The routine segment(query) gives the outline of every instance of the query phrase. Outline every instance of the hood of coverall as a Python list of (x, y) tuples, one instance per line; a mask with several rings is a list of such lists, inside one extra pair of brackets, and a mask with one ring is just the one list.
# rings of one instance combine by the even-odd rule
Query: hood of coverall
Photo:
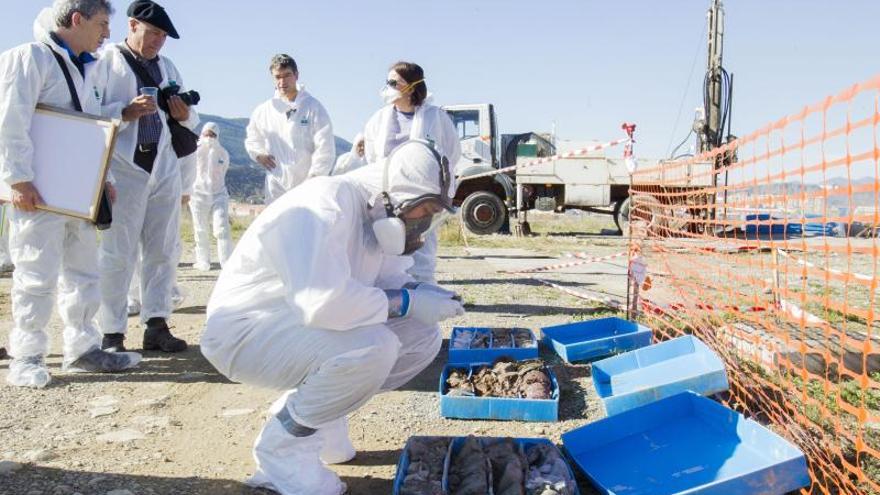
[(387, 190), (393, 205), (397, 206), (423, 196), (438, 195), (446, 188), (447, 203), (451, 206), (453, 192), (449, 186), (444, 188), (441, 182), (440, 163), (438, 163), (436, 156), (425, 144), (417, 141), (411, 141), (402, 145), (386, 159), (382, 159), (346, 174), (346, 178), (362, 186), (372, 207), (381, 197), (387, 164)]
[(50, 33), (57, 29), (57, 26), (55, 20), (53, 8), (43, 8), (34, 21), (33, 26), (33, 34), (36, 41), (41, 42), (49, 42), (53, 45), (57, 45), (51, 41)]

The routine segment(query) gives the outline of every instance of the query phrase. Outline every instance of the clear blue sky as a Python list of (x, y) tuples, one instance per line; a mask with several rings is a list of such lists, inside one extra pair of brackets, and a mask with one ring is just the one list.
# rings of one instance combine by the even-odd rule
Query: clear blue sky
[[(288, 52), (299, 62), (302, 83), (328, 107), (338, 135), (350, 140), (381, 103), (378, 94), (390, 64), (399, 59), (414, 60), (426, 69), (428, 85), (438, 104), (494, 102), (502, 132), (548, 131), (555, 120), (560, 138), (605, 140), (620, 137), (619, 123), (632, 120), (638, 124), (636, 153), (647, 158), (665, 156), (672, 140), (680, 141), (690, 126), (694, 107), (701, 104), (701, 87), (705, 66), (705, 15), (710, 0), (638, 0), (628, 1), (546, 0), (539, 2), (488, 0), (396, 1), (165, 0), (166, 6), (183, 38), (168, 41), (163, 53), (171, 57), (182, 71), (187, 86), (200, 90), (204, 100), (199, 110), (229, 117), (247, 117), (255, 106), (273, 93), (266, 65), (275, 52)], [(726, 3), (725, 67), (735, 75), (733, 133), (742, 134), (880, 72), (877, 35), (880, 4), (877, 0), (731, 0)], [(48, 0), (5, 0), (0, 38), (0, 50), (32, 40), (32, 20)], [(124, 39), (126, 0), (117, 0), (111, 40)], [(673, 127), (683, 99), (684, 104), (677, 127)]]

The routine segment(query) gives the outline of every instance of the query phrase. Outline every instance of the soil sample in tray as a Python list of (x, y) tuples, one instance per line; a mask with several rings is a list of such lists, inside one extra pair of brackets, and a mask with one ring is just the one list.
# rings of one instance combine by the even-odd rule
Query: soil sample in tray
[(444, 495), (442, 484), (445, 458), (449, 448), (450, 438), (421, 438), (414, 438), (408, 443), (407, 448), (409, 455), (409, 464), (400, 491), (400, 495)]

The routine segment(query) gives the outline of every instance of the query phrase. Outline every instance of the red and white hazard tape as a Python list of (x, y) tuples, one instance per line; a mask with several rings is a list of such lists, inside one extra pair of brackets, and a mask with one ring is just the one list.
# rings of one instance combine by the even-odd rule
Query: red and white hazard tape
[[(693, 305), (693, 308), (703, 311), (711, 312), (722, 311), (726, 311), (739, 313), (758, 312), (763, 312), (768, 311), (768, 307), (756, 306), (735, 306), (731, 305), (717, 306), (705, 303), (698, 302)], [(658, 304), (643, 298), (642, 303), (647, 309), (651, 309), (654, 313), (669, 312), (676, 312), (674, 313), (686, 312), (689, 308), (687, 305), (680, 303)]]
[[(537, 273), (578, 266), (599, 262), (607, 261), (628, 255), (626, 252), (622, 252), (606, 256), (583, 259), (577, 261), (552, 265), (537, 268), (502, 272), (503, 273), (518, 273), (522, 274), (527, 273)], [(571, 255), (579, 258), (582, 253), (575, 253)]]
[(510, 166), (493, 171), (458, 178), (458, 183), (468, 180), (491, 176), (516, 170), (530, 167), (562, 159), (574, 158), (583, 156), (596, 151), (626, 143), (631, 141), (630, 137), (620, 139), (572, 151), (566, 153), (538, 159), (534, 161), (523, 164)]
[[(707, 312), (725, 311), (739, 313), (778, 311), (786, 314), (798, 321), (803, 321), (805, 325), (814, 326), (824, 326), (829, 324), (826, 321), (802, 309), (796, 305), (786, 300), (780, 300), (779, 304), (771, 304), (767, 307), (757, 306), (734, 306), (728, 305), (716, 307), (710, 304), (700, 303), (696, 303), (693, 307), (699, 310)], [(690, 308), (682, 303), (659, 304), (643, 299), (641, 302), (643, 307), (648, 311), (658, 315), (666, 314), (681, 313), (687, 312)]]
[(800, 258), (796, 258), (780, 248), (778, 251), (780, 255), (790, 259), (801, 265), (817, 269), (822, 271), (826, 271), (830, 273), (844, 277), (848, 276), (858, 280), (870, 282), (874, 281), (874, 277), (856, 273), (846, 273), (839, 270), (824, 268), (826, 267), (821, 267)]
[(583, 293), (546, 280), (535, 277), (528, 277), (538, 282), (578, 298), (600, 303), (611, 308), (623, 311), (625, 305), (619, 301), (613, 299), (609, 297), (598, 297)]

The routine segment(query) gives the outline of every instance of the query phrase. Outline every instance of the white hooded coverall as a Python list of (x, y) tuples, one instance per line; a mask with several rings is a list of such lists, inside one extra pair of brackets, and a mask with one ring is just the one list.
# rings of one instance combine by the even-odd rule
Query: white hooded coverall
[[(87, 352), (100, 347), (101, 337), (94, 324), (94, 317), (99, 305), (97, 242), (96, 228), (90, 222), (45, 211), (25, 212), (9, 205), (10, 219), (10, 254), (15, 266), (11, 295), (13, 325), (9, 340), (9, 354), (15, 358), (43, 356), (48, 352), (48, 338), (45, 328), (51, 316), (57, 290), (58, 310), (63, 324), (64, 362), (68, 364)], [(86, 64), (84, 77), (70, 59), (67, 51), (52, 40), (49, 34), (55, 27), (50, 11), (44, 11), (33, 25), (36, 41), (9, 50), (0, 55), (0, 178), (10, 185), (35, 179), (32, 164), (34, 149), (29, 133), (32, 116), (38, 103), (71, 110), (75, 109), (65, 77), (51, 50), (61, 55), (70, 73), (84, 112), (100, 116), (101, 108), (96, 96), (96, 62)]]
[(8, 215), (12, 209), (12, 205), (8, 203), (0, 203), (0, 273), (10, 271), (13, 266), (12, 260), (9, 251), (9, 224)]
[(364, 157), (360, 156), (357, 151), (358, 144), (364, 140), (363, 134), (359, 133), (354, 139), (351, 150), (339, 156), (333, 169), (331, 175), (342, 175), (362, 167), (368, 164)]
[(213, 234), (217, 241), (218, 258), (222, 266), (232, 253), (232, 240), (228, 214), (229, 196), (225, 182), (225, 176), (229, 167), (230, 156), (219, 140), (219, 128), (216, 124), (208, 123), (203, 130), (211, 129), (218, 138), (202, 136), (196, 154), (196, 175), (189, 204), (193, 220), (195, 243), (196, 267), (210, 267), (210, 242), (209, 235), (213, 225)]
[[(139, 250), (136, 264), (133, 271), (127, 301), (129, 316), (140, 313), (143, 289), (142, 284), (143, 277), (141, 275), (143, 268), (142, 257)], [(196, 152), (187, 156), (178, 159), (181, 178), (181, 196), (191, 196), (196, 173)], [(185, 292), (177, 282), (177, 273), (176, 270), (172, 289), (172, 307), (176, 310), (184, 301), (186, 296)], [(181, 239), (178, 234), (175, 250), (175, 257), (173, 261), (173, 266), (178, 267), (183, 248)]]
[[(206, 328), (201, 340), (202, 353), (220, 372), (234, 381), (286, 391), (269, 412), (288, 414), (297, 424), (319, 430), (312, 436), (297, 440), (272, 417), (266, 424), (253, 450), (259, 469), (250, 483), (273, 488), (284, 494), (339, 494), (338, 478), (319, 466), (318, 453), (325, 428), (366, 403), (377, 392), (402, 386), (431, 363), (440, 349), (441, 337), (438, 324), (426, 324), (409, 317), (388, 320), (388, 299), (383, 289), (396, 289), (413, 280), (405, 273), (413, 261), (407, 256), (387, 256), (381, 251), (371, 228), (373, 220), (385, 214), (380, 201), (372, 210), (368, 204), (381, 190), (381, 165), (370, 165), (341, 177), (316, 178), (270, 205), (250, 226), (220, 276), (208, 304)], [(397, 182), (411, 181), (409, 191), (428, 188), (437, 183), (435, 164), (428, 173), (410, 173)], [(394, 178), (390, 192), (395, 202), (410, 198), (395, 194)], [(302, 451), (312, 449), (310, 458)]]
[[(150, 174), (133, 162), (137, 144), (138, 122), (124, 122), (117, 139), (111, 166), (117, 192), (117, 205), (114, 209), (113, 227), (103, 234), (99, 264), (101, 271), (101, 306), (98, 316), (98, 323), (103, 334), (127, 333), (127, 293), (140, 248), (142, 267), (142, 305), (140, 316), (143, 323), (154, 317), (169, 318), (173, 309), (171, 297), (177, 265), (181, 188), (181, 178), (178, 158), (173, 149), (165, 112), (159, 110), (162, 127), (157, 156)], [(103, 115), (121, 119), (123, 109), (139, 94), (137, 78), (123, 56), (118, 45), (110, 45), (102, 52), (98, 67), (103, 82), (102, 95)], [(160, 55), (159, 65), (162, 76), (160, 87), (166, 87), (174, 80), (185, 91), (182, 77), (170, 59)], [(194, 108), (190, 108), (189, 119), (181, 124), (193, 130), (200, 120)]]
[[(450, 175), (453, 179), (449, 192), (453, 197), (457, 186), (454, 180), (454, 168), (461, 156), (461, 148), (458, 133), (448, 114), (441, 108), (426, 102), (416, 108), (410, 132), (410, 139), (420, 139), (432, 143), (440, 155), (449, 159)], [(392, 151), (386, 149), (386, 145), (391, 137), (390, 132), (393, 124), (395, 105), (387, 105), (374, 114), (367, 123), (364, 131), (365, 143), (365, 159), (367, 163), (374, 163)], [(427, 238), (424, 246), (413, 254), (414, 265), (409, 272), (418, 282), (435, 283), (436, 258), (439, 240), (436, 232), (431, 232)]]
[(335, 162), (335, 140), (329, 115), (319, 101), (301, 87), (293, 103), (278, 94), (257, 107), (250, 118), (245, 145), (249, 155), (255, 162), (258, 155), (273, 155), (277, 165), (275, 169), (266, 172), (265, 203), (270, 204), (288, 191), (310, 178), (329, 175)]

